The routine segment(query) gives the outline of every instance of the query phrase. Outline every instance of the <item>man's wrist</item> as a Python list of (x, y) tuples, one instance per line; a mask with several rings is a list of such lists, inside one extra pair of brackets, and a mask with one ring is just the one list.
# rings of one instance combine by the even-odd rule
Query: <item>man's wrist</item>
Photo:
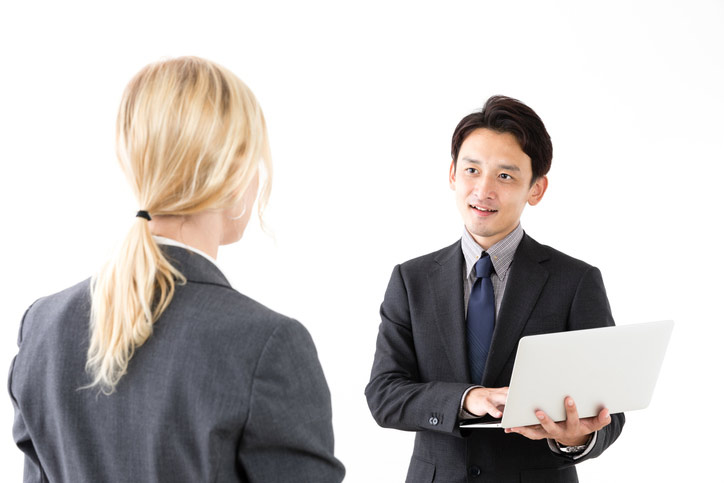
[(582, 439), (578, 444), (563, 444), (556, 440), (555, 439), (555, 443), (559, 451), (566, 454), (573, 455), (579, 454), (583, 452), (588, 446), (593, 438), (593, 434), (589, 434)]
[(592, 432), (591, 434), (585, 435), (577, 439), (578, 440), (564, 442), (556, 440), (556, 444), (563, 448), (569, 447), (586, 446), (590, 441), (592, 437)]

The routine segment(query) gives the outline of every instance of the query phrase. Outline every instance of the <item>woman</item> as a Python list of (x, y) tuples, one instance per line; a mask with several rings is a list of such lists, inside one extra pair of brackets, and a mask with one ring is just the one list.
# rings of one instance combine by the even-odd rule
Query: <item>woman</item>
[(311, 338), (303, 326), (234, 291), (214, 261), (219, 246), (240, 240), (257, 196), (260, 170), (266, 175), (259, 202), (260, 215), (268, 196), (271, 168), (265, 121), (252, 92), (229, 71), (204, 59), (185, 57), (148, 65), (134, 77), (124, 93), (117, 121), (117, 154), (141, 208), (118, 253), (96, 276), (59, 293), (38, 300), (27, 310), (20, 328), (19, 351), (11, 367), (9, 388), (15, 409), (14, 439), (25, 454), (25, 481), (111, 482), (146, 481), (337, 482), (343, 479), (345, 469), (334, 456), (329, 392)]

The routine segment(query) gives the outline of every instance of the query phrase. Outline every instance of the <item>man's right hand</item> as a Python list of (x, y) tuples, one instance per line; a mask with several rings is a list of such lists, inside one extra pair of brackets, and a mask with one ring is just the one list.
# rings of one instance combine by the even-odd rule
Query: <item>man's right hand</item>
[(508, 387), (500, 388), (474, 388), (468, 392), (463, 403), (463, 409), (473, 415), (482, 417), (488, 414), (496, 418), (502, 418), (502, 409), (506, 402), (508, 391)]

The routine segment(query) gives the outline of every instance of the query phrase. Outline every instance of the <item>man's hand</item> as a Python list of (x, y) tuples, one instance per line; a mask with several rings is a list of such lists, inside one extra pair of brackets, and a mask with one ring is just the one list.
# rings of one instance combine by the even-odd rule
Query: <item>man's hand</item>
[(505, 404), (508, 392), (508, 386), (501, 388), (474, 388), (468, 392), (463, 403), (463, 409), (476, 416), (482, 416), (489, 414), (496, 418), (502, 417), (501, 409)]
[(541, 421), (539, 425), (511, 428), (504, 430), (508, 433), (514, 432), (522, 435), (530, 439), (537, 440), (545, 438), (554, 439), (560, 444), (566, 446), (574, 446), (586, 444), (590, 434), (601, 429), (610, 423), (611, 419), (607, 409), (602, 409), (597, 416), (588, 418), (579, 419), (575, 403), (571, 397), (567, 397), (564, 401), (567, 419), (562, 422), (556, 423), (542, 410), (536, 411), (536, 417)]

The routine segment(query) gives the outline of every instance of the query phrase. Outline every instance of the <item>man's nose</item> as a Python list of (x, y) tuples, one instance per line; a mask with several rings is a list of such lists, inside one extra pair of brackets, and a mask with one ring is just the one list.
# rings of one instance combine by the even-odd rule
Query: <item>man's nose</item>
[(481, 176), (476, 182), (473, 190), (473, 194), (479, 199), (489, 199), (495, 196), (494, 180), (489, 176)]

